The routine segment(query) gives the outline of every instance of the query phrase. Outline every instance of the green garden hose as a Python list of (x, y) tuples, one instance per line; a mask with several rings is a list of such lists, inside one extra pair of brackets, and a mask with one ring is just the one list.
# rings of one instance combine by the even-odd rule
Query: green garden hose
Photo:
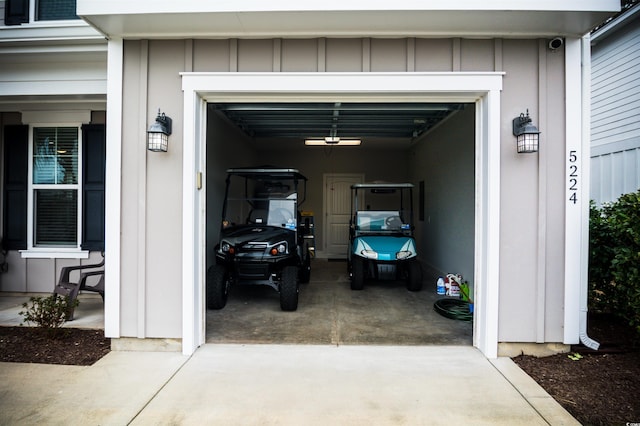
[(452, 319), (464, 321), (473, 321), (473, 314), (470, 310), (470, 303), (459, 299), (439, 299), (434, 304), (434, 310), (443, 316)]

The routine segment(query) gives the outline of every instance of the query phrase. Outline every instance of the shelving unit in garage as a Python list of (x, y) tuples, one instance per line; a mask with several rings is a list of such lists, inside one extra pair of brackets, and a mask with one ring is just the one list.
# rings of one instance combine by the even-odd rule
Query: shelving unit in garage
[(299, 228), (303, 235), (303, 238), (308, 242), (309, 246), (309, 251), (312, 258), (315, 258), (315, 236), (314, 215), (314, 211), (301, 211), (301, 222)]

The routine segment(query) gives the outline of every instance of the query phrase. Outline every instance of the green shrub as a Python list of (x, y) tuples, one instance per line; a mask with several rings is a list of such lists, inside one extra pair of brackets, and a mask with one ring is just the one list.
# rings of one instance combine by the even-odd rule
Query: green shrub
[(590, 220), (589, 275), (589, 306), (597, 311), (610, 312), (625, 319), (640, 332), (640, 191), (624, 195), (614, 202), (604, 205), (599, 209), (591, 203)]
[(75, 308), (78, 304), (78, 299), (70, 302), (68, 297), (63, 297), (56, 294), (53, 294), (47, 297), (31, 297), (29, 303), (26, 302), (21, 305), (25, 309), (18, 313), (24, 317), (23, 322), (32, 323), (44, 329), (51, 334), (56, 334), (66, 321), (67, 316), (71, 309)]

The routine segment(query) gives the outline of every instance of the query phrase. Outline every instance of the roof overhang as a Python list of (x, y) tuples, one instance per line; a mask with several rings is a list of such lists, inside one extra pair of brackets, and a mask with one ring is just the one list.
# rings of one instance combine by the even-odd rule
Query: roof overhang
[(596, 44), (625, 27), (632, 24), (640, 19), (640, 2), (633, 7), (613, 19), (601, 28), (597, 30), (592, 34), (590, 39), (592, 46)]
[(99, 1), (91, 0), (77, 0), (77, 14), (106, 36), (128, 39), (173, 38), (254, 38), (369, 37), (514, 37), (518, 38), (568, 36), (581, 37), (620, 9), (620, 0), (485, 0), (481, 2), (477, 0), (393, 0), (326, 0), (322, 2), (291, 0), (236, 0), (222, 1), (182, 0), (176, 3), (163, 0), (147, 0), (143, 2), (124, 0)]

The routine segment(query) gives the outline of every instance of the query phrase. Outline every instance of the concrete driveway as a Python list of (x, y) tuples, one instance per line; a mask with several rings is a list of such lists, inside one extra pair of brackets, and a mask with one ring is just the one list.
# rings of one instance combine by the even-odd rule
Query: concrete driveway
[(190, 358), (174, 352), (112, 352), (92, 366), (86, 367), (7, 363), (0, 363), (0, 425), (53, 425), (301, 425), (443, 425), (462, 424), (485, 425), (573, 425), (578, 424), (566, 411), (508, 358), (489, 360), (474, 348), (465, 346), (377, 346), (208, 344), (201, 347)]
[[(90, 367), (11, 363), (0, 363), (0, 425), (202, 425), (441, 425), (462, 424), (485, 425), (578, 425), (569, 414), (509, 358), (488, 359), (471, 345), (472, 324), (446, 319), (434, 313), (435, 287), (425, 278), (425, 289), (418, 293), (407, 292), (399, 283), (387, 285), (371, 283), (358, 293), (349, 290), (344, 264), (327, 262), (326, 268), (315, 268), (313, 282), (302, 287), (298, 312), (281, 313), (276, 293), (269, 288), (248, 288), (233, 292), (225, 309), (207, 313), (207, 343), (189, 357), (176, 352), (113, 351)], [(101, 300), (93, 295), (84, 296), (73, 320), (65, 326), (101, 328)], [(0, 294), (0, 325), (18, 325), (20, 303), (29, 296)]]

